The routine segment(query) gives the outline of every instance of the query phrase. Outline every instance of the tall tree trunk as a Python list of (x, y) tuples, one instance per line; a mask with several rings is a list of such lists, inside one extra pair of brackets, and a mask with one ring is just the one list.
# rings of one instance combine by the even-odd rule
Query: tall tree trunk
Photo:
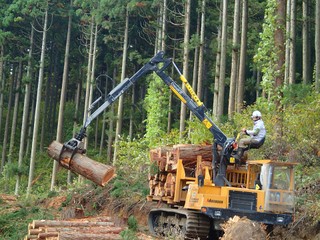
[(30, 162), (29, 174), (27, 192), (27, 198), (28, 198), (31, 192), (32, 187), (32, 183), (34, 175), (35, 162), (36, 158), (36, 152), (37, 144), (38, 130), (40, 118), (41, 108), (41, 97), (43, 81), (44, 69), (45, 59), (46, 39), (47, 33), (48, 11), (48, 5), (45, 11), (42, 42), (39, 73), (38, 82), (37, 96), (35, 112), (35, 117), (33, 131), (33, 135), (31, 151)]
[[(116, 126), (115, 143), (113, 159), (113, 165), (117, 164), (116, 163), (117, 157), (117, 144), (119, 139), (119, 135), (120, 135), (122, 131), (123, 111), (123, 107), (124, 97), (123, 95), (119, 97), (118, 110), (117, 115), (118, 117)], [(126, 10), (125, 21), (125, 30), (124, 35), (123, 54), (122, 62), (121, 81), (125, 80), (126, 66), (127, 51), (128, 41), (129, 21), (129, 13), (128, 6)]]
[(167, 10), (167, 0), (163, 0), (163, 6), (162, 21), (162, 25), (161, 29), (162, 34), (161, 39), (161, 50), (164, 51), (166, 50), (165, 45), (166, 47), (166, 28), (167, 30), (166, 26)]
[(310, 62), (310, 45), (309, 30), (310, 32), (309, 23), (309, 7), (310, 1), (308, 0), (303, 0), (303, 19), (302, 38), (302, 45), (303, 43), (302, 52), (302, 58), (303, 64), (302, 62), (303, 70), (302, 78), (304, 84), (307, 84), (311, 82)]
[(296, 66), (295, 68), (296, 60), (296, 0), (291, 0), (291, 7), (290, 26), (290, 37), (291, 41), (290, 48), (290, 55), (289, 80), (289, 84), (294, 84), (296, 81), (296, 75), (295, 77), (296, 71)]
[(202, 0), (201, 3), (201, 16), (200, 33), (200, 37), (199, 56), (199, 64), (198, 73), (197, 92), (197, 96), (200, 98), (198, 99), (202, 99), (202, 95), (203, 87), (202, 88), (203, 82), (204, 63), (204, 54), (205, 36), (205, 14), (206, 0)]
[[(60, 99), (58, 118), (57, 130), (56, 139), (57, 143), (62, 141), (63, 121), (64, 112), (66, 95), (67, 87), (69, 60), (70, 44), (71, 28), (72, 18), (72, 14), (70, 13), (68, 20), (68, 27), (66, 41), (65, 52), (64, 61), (64, 65), (61, 90)], [(58, 170), (58, 162), (54, 161), (52, 173), (51, 183), (50, 190), (53, 191), (56, 182), (56, 178)], [(72, 8), (72, 0), (70, 0), (70, 8)]]
[[(77, 130), (76, 131), (78, 123), (77, 118), (78, 120), (78, 114), (80, 102), (80, 98), (81, 86), (82, 86), (81, 81), (77, 83), (77, 89), (75, 97), (75, 110), (74, 114), (73, 131), (73, 135), (75, 135)], [(71, 184), (72, 182), (72, 172), (69, 170), (68, 169), (67, 184)]]
[[(102, 122), (101, 135), (100, 139), (99, 156), (102, 156), (103, 149), (105, 145), (104, 144), (105, 139), (106, 123), (106, 112), (107, 112), (106, 108), (103, 112), (102, 117), (103, 117)], [(108, 92), (108, 80), (112, 80), (113, 81), (112, 77), (111, 79), (106, 73), (105, 76), (105, 82), (104, 99), (106, 99)]]
[[(190, 14), (191, 0), (186, 0), (185, 2), (185, 6), (184, 33), (184, 42), (183, 61), (183, 74), (186, 79), (188, 79), (188, 72), (189, 52), (189, 48), (190, 28)], [(186, 111), (186, 106), (185, 104), (181, 102), (180, 119), (180, 124), (179, 131), (180, 133), (179, 138), (182, 139), (183, 137), (183, 133), (185, 129)], [(184, 84), (182, 87), (183, 91), (186, 91), (186, 88)]]
[(320, 46), (320, 16), (320, 0), (316, 0), (316, 4), (315, 9), (316, 7), (315, 14), (316, 18), (315, 29), (315, 60), (316, 58), (315, 65), (315, 88), (318, 93), (320, 90)]
[(131, 142), (133, 139), (133, 125), (135, 104), (135, 99), (136, 89), (134, 85), (132, 87), (131, 101), (130, 112), (129, 132), (129, 138)]
[[(87, 111), (90, 105), (90, 101), (91, 85), (91, 79), (92, 61), (93, 51), (94, 39), (93, 41), (94, 33), (94, 18), (92, 15), (91, 19), (90, 28), (90, 43), (88, 55), (87, 74), (86, 79), (85, 104), (84, 108), (83, 125), (84, 125), (88, 116), (88, 112)], [(84, 148), (86, 149), (88, 145), (88, 138), (85, 138), (84, 141)], [(79, 176), (79, 180), (81, 180), (82, 179), (80, 175)]]
[[(33, 126), (35, 115), (36, 96), (35, 88), (35, 84), (31, 84), (30, 88), (31, 92), (30, 95), (30, 99), (32, 104), (31, 105), (31, 110), (29, 114), (30, 116), (28, 121), (27, 138), (26, 150), (25, 157), (29, 156), (29, 155), (31, 152), (32, 138)], [(36, 74), (31, 74), (34, 75)]]
[[(110, 111), (111, 113), (109, 117), (109, 124), (108, 139), (107, 156), (107, 162), (110, 163), (111, 163), (112, 157), (112, 150), (114, 135), (114, 111), (115, 105), (113, 104), (112, 103)], [(113, 70), (113, 79), (116, 79), (117, 70), (116, 67)], [(112, 90), (115, 86), (115, 81), (112, 81)]]
[(33, 50), (34, 36), (34, 29), (35, 28), (31, 27), (30, 40), (30, 44), (28, 56), (28, 63), (26, 76), (27, 80), (25, 86), (24, 103), (22, 120), (20, 138), (19, 154), (18, 161), (18, 170), (19, 170), (17, 175), (15, 189), (15, 195), (19, 195), (19, 191), (21, 178), (21, 171), (23, 160), (24, 155), (25, 143), (28, 127), (29, 107), (30, 103), (31, 87), (31, 82), (30, 84), (31, 79), (32, 59)]
[[(199, 47), (195, 47), (194, 55), (193, 68), (192, 89), (193, 88), (195, 91), (197, 88), (198, 71), (199, 67)], [(199, 37), (200, 34), (200, 28), (201, 16), (198, 12), (197, 23), (197, 28), (196, 32)], [(191, 122), (193, 114), (191, 110), (190, 112), (189, 119)], [(192, 130), (191, 127), (188, 131), (188, 138), (190, 138), (191, 130)]]
[(239, 56), (239, 38), (240, 18), (240, 0), (235, 0), (234, 12), (233, 33), (232, 60), (231, 73), (230, 86), (229, 95), (228, 114), (228, 118), (231, 119), (235, 111), (235, 105), (236, 85), (236, 79), (238, 79)]
[(218, 103), (217, 110), (217, 119), (220, 121), (223, 114), (224, 104), (225, 83), (226, 65), (226, 60), (227, 40), (227, 8), (228, 2), (227, 0), (223, 0), (223, 10), (222, 23), (221, 44), (221, 55), (220, 62), (219, 83)]
[(6, 118), (5, 127), (5, 131), (3, 136), (2, 153), (1, 165), (0, 169), (0, 173), (2, 173), (2, 172), (7, 160), (7, 152), (8, 134), (9, 130), (10, 118), (12, 103), (11, 105), (13, 92), (14, 84), (15, 68), (13, 65), (12, 76), (10, 77), (10, 81), (9, 88), (10, 86), (9, 94), (7, 111)]
[(276, 74), (275, 79), (274, 91), (273, 95), (277, 97), (275, 101), (276, 109), (277, 107), (277, 112), (276, 121), (274, 125), (275, 131), (279, 139), (282, 135), (282, 113), (283, 107), (281, 103), (281, 100), (283, 96), (282, 88), (284, 81), (284, 72), (283, 68), (285, 61), (285, 35), (284, 33), (286, 17), (286, 0), (277, 0), (276, 19), (276, 25), (277, 27), (274, 34), (275, 44), (275, 50), (277, 54), (278, 58), (276, 64), (275, 70)]
[[(89, 103), (88, 107), (89, 106), (92, 104), (93, 100), (93, 93), (94, 89), (93, 89), (95, 81), (95, 69), (96, 65), (97, 47), (98, 29), (98, 24), (95, 25), (94, 36), (93, 48), (92, 57), (91, 75), (90, 80), (91, 84), (90, 88)], [(89, 113), (88, 111), (88, 116), (91, 115), (90, 111)], [(98, 119), (97, 117), (96, 121)]]
[(2, 123), (3, 107), (3, 103), (4, 97), (3, 92), (5, 84), (4, 73), (3, 69), (4, 61), (4, 47), (2, 43), (0, 46), (0, 136), (2, 135), (2, 131), (1, 133), (2, 127)]
[[(221, 49), (221, 38), (222, 20), (222, 11), (220, 11), (219, 20), (220, 25), (219, 25), (218, 29), (217, 40), (217, 50), (216, 57), (215, 72), (214, 87), (214, 91), (213, 110), (213, 118), (218, 119), (217, 114), (218, 116), (218, 104), (219, 88), (220, 70)], [(220, 9), (224, 8), (223, 7), (223, 1), (221, 1), (220, 4)]]
[(239, 78), (237, 92), (237, 99), (236, 104), (237, 112), (241, 112), (242, 108), (243, 108), (244, 90), (246, 75), (246, 66), (247, 46), (247, 41), (248, 21), (248, 0), (243, 0), (242, 11), (242, 17), (241, 38), (240, 54), (239, 73)]
[[(12, 156), (14, 152), (15, 139), (17, 122), (18, 116), (19, 103), (20, 91), (20, 86), (22, 75), (22, 71), (23, 65), (22, 60), (19, 60), (19, 64), (17, 77), (16, 81), (15, 94), (14, 105), (12, 121), (11, 129), (10, 142), (8, 156), (8, 164), (11, 164), (12, 162)], [(12, 177), (7, 174), (7, 178)]]
[(291, 42), (290, 38), (290, 34), (291, 20), (290, 22), (291, 16), (291, 0), (287, 0), (286, 11), (286, 35), (285, 54), (285, 69), (284, 82), (285, 84), (289, 84), (289, 77), (290, 59), (290, 46)]

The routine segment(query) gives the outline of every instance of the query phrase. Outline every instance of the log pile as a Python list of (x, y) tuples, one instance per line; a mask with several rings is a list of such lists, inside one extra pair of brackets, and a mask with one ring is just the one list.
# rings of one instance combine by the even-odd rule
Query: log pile
[[(195, 179), (198, 171), (198, 173), (202, 172), (205, 166), (211, 168), (212, 164), (212, 145), (179, 144), (177, 145), (161, 147), (154, 149), (150, 149), (150, 157), (151, 163), (155, 165), (159, 169), (157, 173), (153, 175), (149, 175), (149, 190), (150, 188), (149, 199), (152, 200), (160, 200), (169, 202), (170, 200), (174, 199), (176, 180), (176, 172), (179, 158), (181, 159), (183, 164), (186, 175), (186, 177)], [(196, 159), (200, 159), (200, 165), (197, 165), (198, 160)]]
[(25, 240), (33, 239), (50, 240), (69, 240), (73, 239), (82, 240), (93, 239), (97, 240), (114, 239), (121, 239), (120, 232), (124, 230), (123, 228), (115, 226), (109, 217), (98, 218), (79, 219), (67, 220), (33, 220), (32, 223), (29, 223), (27, 236), (25, 236)]

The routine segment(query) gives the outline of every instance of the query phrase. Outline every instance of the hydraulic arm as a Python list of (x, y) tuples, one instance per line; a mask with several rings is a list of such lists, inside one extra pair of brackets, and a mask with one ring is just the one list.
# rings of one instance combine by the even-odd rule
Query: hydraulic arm
[[(234, 139), (228, 139), (224, 133), (223, 133), (206, 113), (206, 108), (202, 102), (199, 99), (190, 85), (171, 58), (164, 59), (164, 52), (161, 51), (151, 58), (149, 62), (142, 67), (131, 77), (125, 79), (112, 90), (107, 96), (103, 104), (95, 110), (92, 114), (87, 117), (83, 126), (78, 134), (76, 134), (74, 138), (65, 143), (61, 152), (67, 150), (71, 150), (74, 154), (77, 152), (83, 153), (85, 151), (82, 140), (86, 135), (87, 128), (94, 119), (98, 116), (110, 105), (114, 102), (134, 84), (142, 77), (150, 73), (155, 72), (171, 90), (190, 110), (206, 127), (213, 135), (214, 139), (214, 146), (219, 145), (223, 148), (221, 159), (218, 161), (216, 155), (214, 158), (213, 167), (217, 170), (218, 162), (220, 162), (219, 172), (217, 176), (213, 176), (217, 179), (216, 184), (220, 185), (224, 185), (224, 178), (226, 166), (227, 165), (225, 156), (229, 157), (233, 149), (232, 146)], [(180, 76), (180, 79), (185, 86), (189, 93), (189, 95), (169, 76), (166, 74), (165, 70), (172, 64)], [(100, 100), (98, 99), (91, 105), (89, 109), (92, 109), (94, 104), (95, 104)], [(214, 148), (214, 152), (216, 152), (216, 148)]]
[[(82, 145), (80, 143), (86, 135), (86, 129), (94, 119), (98, 116), (109, 106), (114, 102), (134, 84), (142, 77), (152, 72), (156, 73), (179, 99), (184, 103), (185, 103), (190, 110), (210, 131), (213, 135), (215, 140), (219, 145), (223, 146), (227, 139), (226, 135), (218, 128), (207, 114), (205, 113), (206, 109), (202, 102), (201, 102), (192, 88), (180, 71), (174, 62), (169, 58), (167, 59), (163, 58), (164, 52), (159, 52), (146, 64), (142, 67), (131, 77), (125, 79), (120, 83), (108, 94), (104, 103), (91, 114), (87, 117), (83, 126), (79, 133), (75, 135), (75, 137), (66, 143), (66, 147), (72, 148), (78, 148)], [(185, 85), (191, 96), (191, 97), (186, 93), (182, 89), (172, 78), (165, 73), (165, 70), (172, 64), (178, 72), (181, 80)], [(158, 68), (161, 62), (162, 67)]]

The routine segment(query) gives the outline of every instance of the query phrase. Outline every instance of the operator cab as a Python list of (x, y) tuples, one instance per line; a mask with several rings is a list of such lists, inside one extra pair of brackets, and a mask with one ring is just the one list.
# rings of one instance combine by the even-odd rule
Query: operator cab
[(255, 179), (249, 179), (249, 183), (248, 185), (257, 189), (262, 189), (265, 193), (265, 205), (264, 207), (265, 211), (277, 213), (278, 212), (294, 213), (294, 167), (296, 163), (281, 162), (277, 161), (267, 160), (257, 160), (253, 161), (248, 161), (248, 172), (254, 173), (247, 176), (255, 176)]

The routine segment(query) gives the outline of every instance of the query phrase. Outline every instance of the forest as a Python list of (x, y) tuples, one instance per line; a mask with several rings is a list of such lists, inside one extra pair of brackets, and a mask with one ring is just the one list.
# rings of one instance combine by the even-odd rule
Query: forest
[[(171, 58), (197, 94), (217, 126), (228, 136), (232, 137), (244, 127), (251, 128), (252, 124), (250, 117), (254, 110), (260, 110), (267, 130), (266, 141), (261, 149), (249, 151), (249, 159), (269, 159), (298, 163), (296, 170), (297, 213), (303, 213), (300, 222), (308, 221), (312, 226), (319, 224), (320, 212), (320, 149), (319, 145), (320, 127), (320, 0), (220, 0), (144, 1), (130, 0), (0, 0), (0, 149), (1, 153), (0, 178), (1, 193), (14, 195), (28, 202), (58, 194), (64, 189), (73, 189), (89, 182), (69, 171), (60, 168), (57, 162), (49, 158), (46, 152), (49, 144), (54, 140), (64, 143), (78, 133), (85, 121), (96, 108), (102, 105), (108, 93), (127, 78), (132, 76), (158, 52), (164, 51), (166, 58)], [(114, 197), (125, 198), (129, 195), (145, 198), (148, 190), (149, 150), (156, 147), (182, 143), (200, 144), (213, 142), (213, 136), (186, 107), (154, 73), (142, 78), (90, 123), (84, 143), (87, 154), (91, 159), (117, 167), (117, 176), (113, 181), (111, 191)], [(0, 229), (0, 236), (12, 236), (14, 229), (6, 223)], [(173, 68), (168, 70), (170, 77), (179, 82), (179, 73)]]

